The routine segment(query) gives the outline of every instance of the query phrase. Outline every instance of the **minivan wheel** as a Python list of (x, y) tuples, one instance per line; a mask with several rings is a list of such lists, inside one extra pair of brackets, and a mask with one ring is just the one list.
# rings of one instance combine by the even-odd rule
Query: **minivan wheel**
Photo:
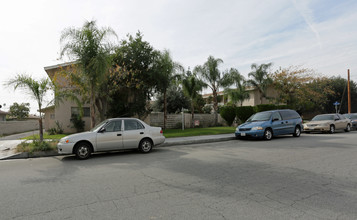
[(80, 143), (76, 146), (75, 151), (76, 157), (81, 160), (84, 160), (89, 158), (92, 152), (92, 150), (90, 146), (88, 145), (90, 144), (84, 143)]
[(294, 137), (300, 137), (301, 133), (301, 129), (298, 125), (297, 127), (296, 125), (295, 130), (293, 134)]
[(351, 129), (350, 124), (347, 124), (347, 126), (345, 130), (345, 132), (349, 132)]
[(149, 139), (144, 139), (140, 141), (139, 146), (139, 150), (143, 153), (149, 153), (152, 149), (153, 144), (151, 140)]
[(330, 128), (329, 133), (332, 134), (335, 132), (335, 126), (334, 125), (330, 125)]
[(273, 136), (273, 134), (271, 130), (272, 129), (267, 128), (269, 129), (266, 129), (264, 132), (264, 136), (262, 137), (266, 140), (271, 140)]

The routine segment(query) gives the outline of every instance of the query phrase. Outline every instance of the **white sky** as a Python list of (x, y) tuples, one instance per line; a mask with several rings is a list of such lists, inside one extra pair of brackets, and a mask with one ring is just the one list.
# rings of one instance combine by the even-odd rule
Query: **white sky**
[(144, 35), (144, 39), (157, 49), (169, 49), (175, 61), (182, 64), (185, 68), (203, 64), (209, 55), (223, 59), (224, 63), (220, 68), (223, 70), (234, 67), (247, 77), (252, 63), (264, 63), (273, 62), (272, 70), (293, 65), (300, 65), (306, 68), (311, 68), (322, 75), (347, 77), (347, 69), (351, 69), (351, 79), (357, 82), (357, 4), (356, 0), (248, 0), (227, 0), (223, 1), (203, 0), (149, 0), (102, 0), (98, 1), (70, 0), (15, 0), (1, 2), (0, 17), (0, 104), (7, 104), (1, 110), (5, 111), (15, 102), (31, 102), (31, 113), (36, 113), (37, 105), (23, 91), (5, 87), (4, 83), (19, 73), (27, 73), (36, 78), (47, 77), (43, 67), (62, 63), (63, 59), (58, 61), (60, 48), (59, 39), (62, 31), (68, 27), (81, 27), (86, 20), (97, 20), (98, 26), (109, 26), (114, 29), (121, 40), (129, 33), (134, 35), (139, 29)]

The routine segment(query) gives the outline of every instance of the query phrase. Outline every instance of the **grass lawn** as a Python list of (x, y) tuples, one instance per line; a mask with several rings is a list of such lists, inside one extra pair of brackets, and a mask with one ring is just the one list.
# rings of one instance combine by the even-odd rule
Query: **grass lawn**
[[(46, 139), (58, 140), (70, 134), (63, 134), (49, 135), (49, 134), (45, 132), (43, 135), (43, 138)], [(24, 138), (21, 138), (27, 140), (39, 139), (39, 134), (35, 135), (28, 136)]]
[(225, 134), (227, 133), (234, 133), (236, 128), (234, 127), (210, 127), (206, 128), (188, 128), (184, 130), (180, 129), (167, 129), (163, 131), (165, 138), (178, 137), (196, 136), (205, 135)]

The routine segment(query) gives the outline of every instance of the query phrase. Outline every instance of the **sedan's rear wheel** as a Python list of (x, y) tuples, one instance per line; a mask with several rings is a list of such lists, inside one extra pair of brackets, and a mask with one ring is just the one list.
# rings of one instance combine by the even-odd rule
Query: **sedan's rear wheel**
[(267, 128), (264, 132), (264, 134), (263, 138), (266, 140), (271, 140), (273, 136), (273, 134), (271, 130), (272, 129)]
[(293, 134), (294, 137), (300, 137), (301, 133), (301, 129), (298, 125), (297, 127), (296, 125), (295, 130)]
[(347, 128), (346, 126), (345, 132), (349, 132), (351, 129), (351, 128), (350, 124), (347, 124)]
[(329, 133), (332, 134), (335, 132), (335, 126), (334, 125), (330, 125), (330, 128)]
[(149, 139), (145, 139), (141, 140), (141, 141), (139, 145), (139, 150), (143, 153), (148, 153), (152, 150), (153, 144), (151, 140)]

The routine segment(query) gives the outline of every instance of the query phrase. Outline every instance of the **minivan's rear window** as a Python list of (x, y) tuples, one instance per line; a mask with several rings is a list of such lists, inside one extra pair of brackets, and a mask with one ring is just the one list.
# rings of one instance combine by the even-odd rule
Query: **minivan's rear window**
[(279, 111), (283, 119), (283, 120), (294, 119), (298, 118), (301, 116), (295, 111), (289, 110), (285, 110), (283, 111)]

